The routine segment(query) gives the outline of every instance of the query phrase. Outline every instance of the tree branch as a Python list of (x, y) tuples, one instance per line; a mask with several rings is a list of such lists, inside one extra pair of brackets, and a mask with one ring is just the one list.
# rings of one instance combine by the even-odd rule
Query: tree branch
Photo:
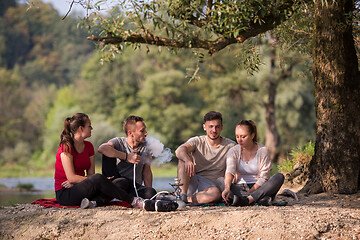
[(137, 33), (133, 33), (126, 37), (120, 37), (108, 35), (107, 37), (91, 36), (87, 37), (87, 39), (93, 41), (100, 42), (101, 47), (110, 44), (119, 44), (124, 42), (133, 43), (147, 44), (159, 46), (163, 46), (177, 48), (196, 48), (208, 50), (209, 54), (212, 55), (218, 52), (223, 49), (229, 45), (236, 43), (240, 43), (244, 42), (248, 38), (256, 36), (261, 33), (263, 33), (273, 28), (278, 24), (278, 21), (272, 21), (276, 24), (263, 25), (255, 24), (253, 25), (252, 30), (247, 31), (242, 35), (236, 38), (223, 38), (221, 37), (214, 41), (205, 40), (194, 37), (191, 40), (191, 46), (189, 45), (189, 41), (178, 40), (156, 36), (150, 33), (139, 34)]
[[(92, 35), (87, 38), (88, 40), (100, 42), (100, 46), (103, 47), (109, 44), (119, 44), (124, 42), (133, 43), (146, 44), (171, 47), (176, 48), (196, 48), (208, 50), (209, 54), (212, 55), (223, 49), (229, 45), (236, 43), (242, 43), (247, 39), (258, 35), (274, 28), (280, 24), (286, 15), (284, 10), (289, 9), (295, 3), (291, 0), (287, 0), (283, 5), (279, 6), (279, 10), (278, 14), (269, 14), (263, 17), (261, 21), (254, 22), (249, 25), (246, 30), (240, 31), (238, 38), (231, 38), (219, 37), (217, 40), (213, 41), (201, 39), (197, 37), (191, 37), (191, 40), (188, 39), (184, 40), (178, 40), (156, 36), (148, 32), (142, 33), (133, 33), (125, 37), (109, 35), (106, 37), (100, 37)], [(197, 19), (192, 15), (188, 21), (193, 25), (200, 28), (204, 26), (206, 21), (203, 19)], [(216, 32), (220, 35), (224, 35), (224, 32)], [(212, 4), (212, 1), (209, 1), (209, 8)]]
[[(110, 44), (119, 44), (124, 42), (133, 43), (148, 44), (153, 45), (170, 47), (177, 48), (190, 48), (188, 41), (183, 41), (166, 38), (158, 37), (153, 35), (149, 33), (145, 34), (139, 34), (133, 33), (125, 38), (113, 36), (101, 37), (92, 35), (86, 38), (92, 41), (100, 42), (101, 47)], [(209, 50), (209, 54), (213, 54), (223, 49), (227, 46), (234, 43), (238, 42), (242, 42), (245, 40), (241, 38), (236, 39), (234, 38), (230, 39), (220, 38), (214, 41), (203, 40), (198, 38), (193, 38), (191, 42), (191, 48), (197, 48)]]

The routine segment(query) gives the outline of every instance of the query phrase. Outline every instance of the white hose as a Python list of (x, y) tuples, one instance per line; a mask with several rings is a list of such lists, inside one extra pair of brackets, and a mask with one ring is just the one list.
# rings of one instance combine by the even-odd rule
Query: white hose
[[(134, 164), (134, 172), (133, 170), (134, 174), (133, 179), (133, 184), (135, 192), (137, 197), (139, 197), (136, 186), (136, 182), (135, 178), (136, 176), (135, 172), (136, 168), (136, 164)], [(166, 193), (169, 194), (171, 194), (167, 191), (162, 191), (160, 192), (159, 192), (153, 196), (150, 200), (154, 200), (153, 199), (160, 194)]]
[(166, 193), (169, 194), (171, 193), (167, 191), (163, 191), (159, 192), (156, 194), (151, 198), (149, 199), (152, 200), (157, 196), (160, 194)]
[[(139, 197), (136, 186), (136, 164), (134, 164), (133, 173), (133, 186), (137, 197)], [(167, 191), (162, 191), (158, 193), (153, 196), (150, 200), (152, 200), (157, 196), (160, 194), (164, 193), (171, 194)]]
[(136, 171), (135, 173), (136, 168), (136, 164), (134, 164), (133, 175), (133, 184), (135, 192), (137, 197), (139, 197), (136, 186), (136, 177), (135, 179), (136, 175)]

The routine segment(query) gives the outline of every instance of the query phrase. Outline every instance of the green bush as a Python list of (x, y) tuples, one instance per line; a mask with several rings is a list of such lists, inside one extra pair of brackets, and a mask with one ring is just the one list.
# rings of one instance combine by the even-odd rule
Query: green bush
[(16, 187), (17, 188), (21, 189), (30, 190), (34, 188), (34, 185), (30, 183), (18, 183)]
[(278, 168), (278, 172), (287, 173), (285, 172), (290, 172), (292, 170), (293, 164), (294, 164), (293, 159), (292, 159), (288, 157), (287, 158), (282, 160), (281, 163), (276, 167)]
[(298, 147), (294, 149), (290, 152), (289, 156), (282, 160), (280, 164), (277, 167), (279, 172), (283, 172), (284, 173), (292, 171), (294, 163), (299, 162), (306, 163), (310, 162), (315, 150), (315, 145), (316, 144), (311, 141), (310, 141), (303, 146)]
[(0, 152), (1, 164), (9, 163), (26, 164), (28, 163), (29, 159), (29, 155), (31, 155), (31, 147), (29, 143), (21, 141), (18, 141), (14, 147), (6, 147)]

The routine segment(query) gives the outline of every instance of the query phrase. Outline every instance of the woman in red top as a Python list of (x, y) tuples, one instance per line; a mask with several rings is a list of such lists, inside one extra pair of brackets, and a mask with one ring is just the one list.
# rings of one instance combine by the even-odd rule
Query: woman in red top
[(56, 155), (55, 172), (55, 183), (56, 199), (60, 204), (68, 206), (79, 206), (86, 208), (103, 205), (115, 198), (126, 201), (134, 207), (140, 208), (144, 208), (145, 204), (143, 199), (130, 196), (124, 190), (117, 187), (109, 180), (101, 174), (95, 174), (95, 165), (94, 148), (91, 142), (84, 140), (91, 136), (92, 128), (90, 118), (85, 114), (81, 113), (77, 113), (70, 118), (66, 118), (64, 122), (64, 128), (61, 134), (60, 139), (59, 148)]

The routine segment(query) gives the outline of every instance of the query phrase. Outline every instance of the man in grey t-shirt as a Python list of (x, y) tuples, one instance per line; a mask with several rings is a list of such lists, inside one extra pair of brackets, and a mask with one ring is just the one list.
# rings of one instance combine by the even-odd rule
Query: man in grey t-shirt
[(178, 168), (178, 178), (180, 178), (183, 184), (181, 187), (182, 194), (182, 198), (185, 202), (202, 203), (207, 203), (219, 201), (221, 198), (221, 191), (215, 186), (216, 179), (225, 175), (226, 161), (226, 157), (228, 150), (236, 144), (234, 141), (220, 136), (223, 127), (222, 122), (222, 116), (220, 112), (209, 111), (204, 117), (204, 122), (203, 127), (206, 133), (206, 136), (199, 136), (191, 138), (186, 142), (177, 148), (175, 152), (178, 159), (179, 159)]
[(152, 188), (152, 184), (153, 178), (151, 168), (152, 155), (146, 144), (146, 139), (147, 133), (145, 124), (143, 118), (131, 115), (125, 119), (123, 126), (124, 132), (126, 133), (126, 137), (116, 137), (101, 145), (98, 150), (99, 153), (103, 154), (102, 171), (105, 176), (113, 180), (113, 181), (118, 187), (123, 189), (132, 195), (136, 195), (133, 184), (134, 174), (134, 164), (136, 164), (135, 169), (135, 178), (137, 191), (140, 197), (147, 199), (149, 199), (156, 194), (156, 190)]

